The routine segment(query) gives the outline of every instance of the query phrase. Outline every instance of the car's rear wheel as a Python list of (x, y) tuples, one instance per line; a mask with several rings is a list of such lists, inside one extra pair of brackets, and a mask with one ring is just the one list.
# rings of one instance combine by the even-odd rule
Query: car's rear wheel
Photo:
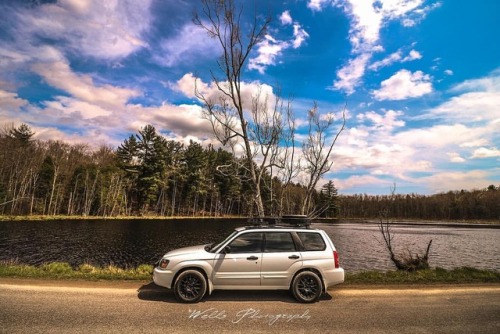
[(203, 274), (199, 271), (194, 269), (190, 269), (183, 272), (176, 278), (174, 285), (174, 294), (177, 300), (181, 302), (188, 303), (193, 303), (197, 302), (201, 300), (205, 294), (207, 289), (207, 283), (205, 278)]
[(292, 283), (291, 289), (294, 296), (298, 301), (305, 303), (312, 303), (318, 301), (321, 296), (323, 292), (323, 284), (319, 276), (315, 273), (311, 271), (303, 271), (296, 275)]

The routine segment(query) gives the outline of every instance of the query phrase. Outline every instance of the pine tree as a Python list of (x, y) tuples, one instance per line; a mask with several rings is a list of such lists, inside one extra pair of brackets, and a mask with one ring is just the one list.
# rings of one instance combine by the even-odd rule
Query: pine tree
[(165, 180), (166, 163), (165, 158), (167, 154), (167, 140), (157, 133), (153, 125), (147, 125), (134, 136), (131, 136), (118, 148), (117, 153), (120, 160), (122, 169), (126, 171), (132, 186), (129, 196), (136, 201), (135, 210), (147, 211), (151, 205), (155, 205), (159, 193)]
[(323, 210), (324, 210), (322, 216), (328, 218), (336, 217), (338, 213), (339, 206), (338, 201), (338, 192), (335, 186), (334, 187), (334, 182), (330, 180), (330, 181), (323, 186), (321, 190), (320, 197), (320, 204)]
[(16, 129), (15, 127), (10, 130), (8, 134), (10, 137), (19, 140), (21, 143), (26, 144), (30, 142), (32, 137), (33, 137), (34, 133), (31, 128), (27, 124), (23, 123), (18, 127)]

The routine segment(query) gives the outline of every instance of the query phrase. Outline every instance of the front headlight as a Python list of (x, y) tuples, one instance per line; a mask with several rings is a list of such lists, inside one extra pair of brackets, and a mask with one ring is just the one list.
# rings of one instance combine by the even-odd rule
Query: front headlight
[(169, 260), (162, 258), (160, 261), (158, 266), (160, 267), (158, 268), (165, 269), (166, 269), (169, 263)]

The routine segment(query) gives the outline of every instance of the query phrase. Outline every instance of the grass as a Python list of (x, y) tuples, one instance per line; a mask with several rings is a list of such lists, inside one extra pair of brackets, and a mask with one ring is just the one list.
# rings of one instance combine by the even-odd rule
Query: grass
[(74, 269), (70, 264), (62, 262), (56, 262), (44, 264), (40, 266), (35, 266), (20, 264), (13, 262), (0, 262), (0, 277), (27, 278), (54, 279), (73, 279), (96, 280), (150, 280), (154, 266), (143, 264), (136, 268), (124, 269), (111, 265), (104, 267), (97, 267), (87, 263), (82, 264)]
[[(0, 277), (25, 278), (48, 279), (72, 279), (95, 280), (151, 280), (153, 266), (144, 264), (136, 268), (124, 269), (111, 265), (104, 267), (97, 267), (87, 263), (82, 264), (74, 269), (69, 263), (60, 262), (56, 262), (44, 264), (40, 266), (33, 266), (21, 264), (14, 262), (0, 262)], [(346, 273), (345, 284), (429, 284), (500, 283), (500, 272), (491, 270), (483, 270), (464, 267), (451, 270), (447, 270), (440, 268), (424, 270), (410, 273), (398, 271), (389, 271), (385, 272), (375, 271), (369, 271), (357, 273)]]
[(346, 273), (345, 284), (434, 284), (432, 283), (449, 284), (480, 283), (500, 283), (500, 272), (492, 270), (484, 270), (467, 267), (458, 268), (450, 270), (443, 269), (439, 268), (422, 270), (414, 272), (394, 271), (381, 272), (379, 271), (369, 271), (357, 273)]

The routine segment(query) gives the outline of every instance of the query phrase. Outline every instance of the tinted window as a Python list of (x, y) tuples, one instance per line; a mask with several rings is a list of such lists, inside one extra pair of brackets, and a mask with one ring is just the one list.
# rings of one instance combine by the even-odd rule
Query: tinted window
[(303, 244), (306, 251), (321, 251), (326, 249), (326, 246), (324, 241), (322, 237), (319, 233), (313, 233), (297, 232), (298, 235)]
[(290, 233), (284, 232), (269, 232), (265, 234), (266, 236), (266, 241), (264, 251), (267, 252), (288, 252), (295, 251), (295, 245), (292, 237)]
[(235, 239), (229, 244), (230, 248), (230, 253), (247, 253), (262, 252), (262, 241), (263, 237), (262, 233), (247, 233), (240, 236)]

